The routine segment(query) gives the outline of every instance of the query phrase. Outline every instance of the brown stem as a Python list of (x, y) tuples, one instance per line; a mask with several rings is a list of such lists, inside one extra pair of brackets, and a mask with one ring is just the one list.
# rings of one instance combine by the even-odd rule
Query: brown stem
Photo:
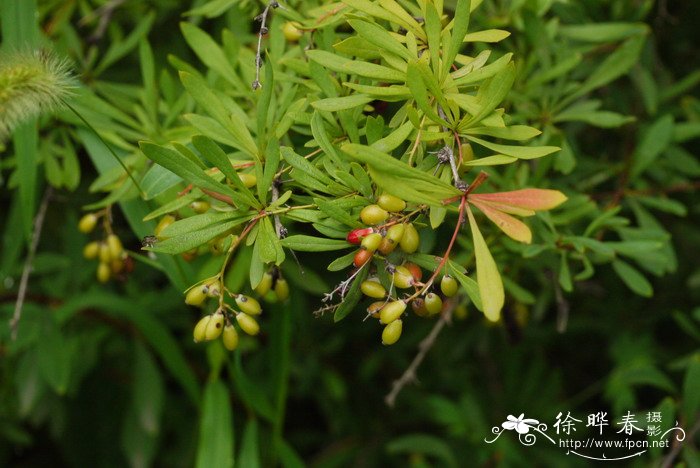
[(208, 195), (213, 198), (233, 206), (236, 206), (231, 198), (231, 197), (217, 192), (201, 188), (202, 192)]
[(31, 272), (32, 266), (41, 236), (43, 226), (48, 205), (54, 189), (50, 185), (46, 190), (40, 206), (34, 221), (33, 231), (28, 253), (24, 264), (13, 315), (9, 323), (12, 341), (16, 340), (20, 320), (27, 291), (29, 277)]
[(444, 326), (451, 321), (453, 311), (456, 306), (456, 301), (450, 301), (438, 320), (429, 333), (419, 344), (418, 348), (419, 350), (413, 360), (401, 376), (393, 382), (391, 390), (385, 397), (385, 402), (389, 407), (393, 408), (397, 397), (402, 390), (407, 384), (417, 382), (417, 377), (416, 372), (422, 363), (428, 353), (435, 343)]

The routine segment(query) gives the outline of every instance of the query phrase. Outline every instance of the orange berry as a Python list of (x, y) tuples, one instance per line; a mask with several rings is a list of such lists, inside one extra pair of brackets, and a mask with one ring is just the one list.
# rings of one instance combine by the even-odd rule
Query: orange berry
[(365, 249), (360, 248), (356, 253), (354, 257), (353, 262), (354, 266), (359, 268), (368, 262), (373, 257), (373, 253)]

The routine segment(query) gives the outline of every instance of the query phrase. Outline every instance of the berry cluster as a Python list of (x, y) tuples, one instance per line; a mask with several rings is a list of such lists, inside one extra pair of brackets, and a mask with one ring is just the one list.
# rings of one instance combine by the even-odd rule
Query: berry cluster
[[(214, 312), (201, 318), (194, 327), (193, 336), (195, 342), (211, 341), (221, 337), (225, 348), (231, 351), (236, 350), (238, 343), (238, 335), (234, 323), (245, 333), (251, 336), (257, 335), (260, 330), (260, 325), (255, 317), (259, 317), (263, 311), (261, 304), (256, 298), (246, 295), (229, 291), (222, 283), (220, 275), (206, 279), (186, 291), (185, 304), (203, 308), (208, 298), (218, 298), (218, 306)], [(284, 301), (289, 297), (289, 285), (276, 268), (264, 274), (263, 280), (254, 291), (265, 301), (270, 302)], [(231, 300), (226, 303), (226, 297)]]
[(124, 249), (121, 241), (117, 235), (112, 232), (110, 223), (108, 210), (104, 210), (100, 212), (88, 213), (81, 218), (78, 224), (78, 229), (82, 232), (86, 234), (90, 233), (94, 231), (100, 218), (104, 217), (104, 234), (103, 239), (87, 243), (82, 251), (85, 258), (90, 260), (95, 259), (99, 260), (98, 266), (96, 272), (97, 279), (102, 283), (106, 283), (111, 278), (115, 278), (122, 274), (129, 273), (133, 267), (133, 262)]
[[(385, 326), (382, 333), (382, 344), (389, 345), (396, 343), (400, 337), (403, 329), (402, 318), (409, 303), (415, 314), (421, 317), (431, 317), (443, 312), (446, 303), (445, 299), (455, 296), (458, 292), (459, 286), (454, 278), (446, 274), (441, 277), (438, 290), (433, 284), (441, 271), (435, 271), (427, 281), (422, 282), (423, 272), (420, 266), (408, 260), (410, 255), (417, 251), (420, 243), (420, 235), (411, 219), (420, 215), (421, 211), (417, 210), (404, 214), (407, 209), (406, 201), (386, 193), (377, 198), (376, 203), (365, 206), (360, 213), (360, 221), (373, 227), (355, 229), (347, 235), (347, 242), (361, 245), (353, 257), (353, 265), (357, 268), (351, 279), (355, 278), (361, 269), (368, 268), (375, 273), (360, 283), (360, 290), (364, 296), (377, 300), (367, 307), (367, 313)], [(346, 290), (348, 285), (343, 282), (342, 291)]]

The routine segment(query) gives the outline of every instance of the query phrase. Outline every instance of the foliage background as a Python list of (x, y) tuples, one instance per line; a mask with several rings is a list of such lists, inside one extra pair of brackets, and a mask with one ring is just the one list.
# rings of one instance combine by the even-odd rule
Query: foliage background
[[(312, 317), (324, 285), (297, 283), (290, 304), (270, 306), (265, 334), (229, 357), (220, 347), (195, 346), (190, 339), (195, 313), (184, 306), (181, 293), (162, 273), (139, 264), (128, 281), (101, 286), (94, 279), (93, 265), (81, 257), (86, 237), (75, 228), (84, 206), (101, 198), (89, 189), (99, 173), (116, 164), (96, 139), (68, 112), (42, 118), (35, 142), (30, 128), (22, 127), (0, 157), (2, 251), (0, 255), (0, 463), (6, 466), (191, 466), (195, 460), (206, 466), (203, 453), (222, 453), (233, 439), (238, 465), (395, 466), (586, 466), (581, 462), (543, 445), (525, 449), (512, 438), (489, 446), (482, 441), (509, 414), (524, 414), (551, 423), (559, 410), (579, 415), (604, 410), (616, 415), (661, 409), (667, 422), (676, 420), (688, 430), (696, 428), (700, 406), (700, 272), (695, 254), (700, 236), (697, 222), (700, 118), (697, 23), (700, 5), (694, 1), (660, 2), (625, 0), (565, 2), (486, 0), (471, 19), (477, 30), (498, 26), (513, 34), (493, 49), (514, 52), (520, 74), (506, 104), (515, 118), (539, 127), (551, 124), (547, 104), (566, 83), (584, 80), (619, 44), (602, 39), (585, 44), (585, 61), (566, 80), (528, 88), (528, 70), (552, 58), (570, 55), (574, 46), (566, 39), (545, 42), (540, 27), (611, 22), (646, 23), (646, 40), (639, 56), (622, 77), (591, 92), (604, 108), (636, 120), (602, 129), (593, 121), (558, 122), (557, 127), (569, 147), (536, 175), (568, 193), (584, 193), (564, 215), (564, 223), (584, 226), (617, 200), (621, 216), (655, 229), (671, 247), (629, 256), (649, 279), (632, 283), (641, 292), (653, 286), (653, 297), (636, 296), (604, 261), (591, 278), (576, 282), (570, 292), (562, 291), (559, 257), (512, 260), (531, 276), (518, 279), (526, 291), (511, 296), (501, 325), (489, 326), (476, 310), (445, 329), (419, 371), (420, 385), (406, 387), (393, 410), (384, 405), (384, 395), (413, 358), (417, 345), (433, 324), (414, 322), (396, 347), (383, 348), (374, 329), (352, 317), (336, 324)], [(176, 26), (186, 12), (205, 2), (127, 1), (117, 7), (102, 38), (93, 38), (104, 1), (41, 1), (36, 5), (41, 33), (14, 27), (32, 19), (33, 2), (2, 1), (3, 48), (28, 41), (51, 46), (74, 61), (83, 84), (77, 106), (114, 146), (127, 153), (138, 139), (168, 140), (162, 129), (129, 125), (129, 117), (141, 102), (143, 39), (148, 37), (157, 71), (177, 79), (168, 54), (199, 64)], [(17, 342), (10, 342), (7, 324), (15, 303), (31, 219), (47, 184), (54, 186)], [(245, 44), (256, 40), (253, 18), (263, 7), (255, 2), (231, 1), (232, 8), (220, 16), (185, 16), (216, 38), (227, 27)], [(115, 212), (115, 227), (129, 249), (138, 250), (142, 233), (133, 234), (122, 213), (146, 209), (130, 202)], [(643, 177), (624, 188), (628, 160), (659, 144)], [(695, 436), (686, 442), (674, 461), (700, 467)], [(312, 270), (323, 273), (328, 258), (301, 253), (300, 260)], [(658, 465), (665, 455), (652, 451), (629, 465)], [(566, 302), (571, 314), (565, 332), (557, 332), (557, 316)], [(16, 156), (35, 147), (30, 168), (23, 167)], [(291, 2), (294, 11), (304, 11), (312, 2)]]

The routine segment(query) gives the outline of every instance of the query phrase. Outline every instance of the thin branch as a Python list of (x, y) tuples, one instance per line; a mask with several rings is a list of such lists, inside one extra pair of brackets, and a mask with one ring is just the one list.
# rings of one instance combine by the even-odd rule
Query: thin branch
[(451, 301), (448, 306), (442, 313), (440, 317), (433, 327), (429, 334), (419, 343), (418, 352), (411, 363), (400, 377), (393, 382), (391, 390), (385, 397), (385, 402), (389, 407), (393, 408), (397, 397), (402, 390), (407, 384), (417, 382), (417, 377), (416, 372), (422, 363), (428, 353), (435, 343), (440, 333), (446, 324), (451, 322), (452, 314), (456, 305), (456, 301)]
[(556, 328), (558, 333), (565, 333), (567, 328), (570, 314), (570, 305), (564, 296), (563, 292), (558, 280), (552, 272), (549, 272), (554, 289), (557, 308)]
[[(288, 234), (288, 230), (283, 226), (280, 219), (279, 212), (275, 212), (273, 215), (273, 220), (276, 234), (279, 240), (285, 238)], [(279, 188), (282, 182), (279, 178), (273, 180), (271, 188), (271, 204), (274, 204), (279, 198)], [(291, 254), (299, 268), (302, 275), (305, 275), (305, 272), (294, 251), (290, 250)]]
[(93, 12), (87, 15), (80, 20), (79, 25), (83, 26), (93, 20), (97, 16), (99, 16), (99, 22), (92, 35), (88, 38), (88, 42), (92, 44), (99, 42), (104, 35), (114, 13), (120, 6), (126, 2), (126, 0), (110, 0), (109, 2), (93, 11)]
[[(275, 229), (276, 234), (279, 239), (282, 239), (286, 237), (288, 233), (287, 229), (283, 226), (280, 220), (279, 214), (274, 214), (273, 218)], [(274, 204), (279, 198), (279, 190), (280, 180), (273, 180), (271, 188), (271, 204)]]
[(28, 282), (37, 248), (39, 243), (47, 209), (53, 190), (50, 185), (45, 192), (40, 206), (34, 221), (34, 227), (28, 253), (24, 264), (13, 315), (9, 323), (12, 340), (16, 340), (20, 320), (27, 291)]
[(258, 39), (256, 51), (255, 64), (256, 74), (255, 79), (252, 83), (253, 90), (256, 90), (262, 87), (260, 80), (260, 70), (262, 66), (262, 57), (261, 53), (262, 47), (262, 39), (269, 31), (266, 25), (267, 20), (270, 10), (280, 7), (279, 3), (275, 0), (271, 0), (260, 15), (258, 15), (255, 19), (261, 22), (261, 26), (258, 35)]

